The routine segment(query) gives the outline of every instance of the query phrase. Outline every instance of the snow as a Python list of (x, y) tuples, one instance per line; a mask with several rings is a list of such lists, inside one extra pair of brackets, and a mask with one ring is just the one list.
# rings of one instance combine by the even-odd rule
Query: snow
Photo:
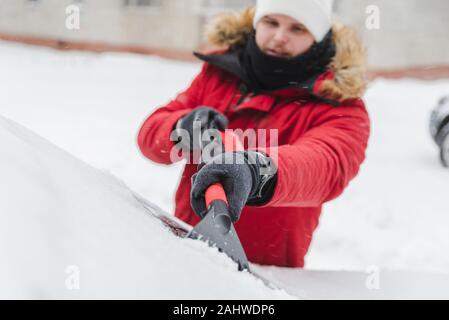
[(449, 275), (438, 273), (407, 271), (396, 271), (382, 270), (375, 267), (368, 268), (366, 272), (344, 271), (321, 271), (253, 266), (253, 269), (263, 275), (274, 284), (282, 288), (289, 293), (303, 300), (328, 300), (332, 299), (349, 300), (418, 300), (447, 300), (449, 296)]
[(371, 117), (373, 129), (366, 160), (359, 175), (340, 198), (326, 206), (321, 221), (321, 226), (315, 235), (312, 248), (307, 260), (308, 268), (362, 270), (371, 265), (389, 269), (429, 270), (443, 272), (449, 271), (449, 221), (447, 195), (449, 188), (449, 170), (439, 163), (439, 151), (429, 132), (430, 115), (432, 108), (436, 106), (439, 98), (449, 92), (449, 81), (424, 82), (413, 80), (392, 81), (378, 80), (371, 85), (366, 97), (366, 101)]
[(216, 250), (199, 241), (179, 239), (166, 230), (159, 221), (150, 216), (134, 197), (131, 191), (120, 181), (109, 174), (97, 170), (82, 162), (18, 125), (10, 122), (0, 117), (0, 143), (2, 147), (0, 162), (0, 193), (2, 197), (0, 208), (0, 299), (20, 298), (47, 299), (85, 298), (192, 299), (269, 299), (290, 298), (285, 292), (268, 288), (259, 280), (247, 273), (239, 273), (234, 263)]
[[(142, 157), (136, 145), (136, 136), (141, 123), (156, 108), (166, 103), (189, 84), (200, 68), (199, 64), (170, 61), (159, 58), (126, 54), (96, 54), (77, 52), (64, 52), (0, 42), (0, 81), (3, 89), (0, 98), (0, 114), (30, 129), (103, 173), (90, 169), (66, 177), (78, 181), (92, 181), (93, 185), (81, 183), (68, 190), (57, 177), (65, 177), (66, 172), (53, 178), (40, 170), (46, 162), (20, 160), (29, 174), (16, 179), (32, 180), (29, 185), (16, 185), (32, 194), (35, 205), (21, 199), (19, 208), (9, 205), (12, 211), (47, 206), (65, 214), (79, 208), (99, 215), (88, 230), (72, 229), (67, 225), (72, 222), (79, 227), (87, 219), (85, 215), (76, 220), (57, 219), (60, 230), (53, 230), (53, 218), (47, 216), (43, 219), (21, 214), (6, 227), (3, 222), (1, 228), (27, 230), (32, 234), (43, 228), (38, 252), (55, 258), (58, 252), (55, 244), (45, 249), (45, 242), (59, 237), (58, 246), (64, 246), (64, 237), (74, 233), (73, 238), (86, 238), (75, 249), (81, 262), (61, 258), (60, 265), (52, 267), (65, 275), (61, 265), (86, 263), (81, 270), (91, 265), (89, 256), (81, 254), (82, 248), (100, 250), (104, 237), (114, 241), (107, 248), (119, 248), (120, 253), (130, 257), (137, 274), (151, 265), (137, 251), (155, 253), (156, 265), (162, 265), (161, 261), (174, 258), (165, 256), (165, 252), (180, 256), (179, 241), (165, 241), (169, 249), (157, 256), (159, 239), (170, 238), (149, 222), (136, 222), (142, 213), (130, 198), (125, 184), (167, 212), (173, 211), (173, 196), (183, 164), (167, 167), (154, 164)], [(441, 97), (449, 93), (449, 81), (388, 80), (380, 79), (371, 83), (365, 99), (372, 119), (373, 130), (366, 160), (358, 176), (340, 198), (326, 205), (306, 261), (307, 270), (358, 270), (360, 273), (348, 273), (355, 282), (372, 266), (386, 271), (382, 273), (388, 279), (396, 278), (395, 270), (401, 270), (402, 275), (414, 278), (414, 272), (423, 272), (430, 277), (444, 277), (449, 267), (449, 218), (446, 198), (449, 185), (449, 171), (440, 165), (437, 148), (429, 133), (429, 119), (431, 110)], [(164, 270), (158, 270), (153, 277), (147, 274), (140, 283), (156, 279), (153, 294), (159, 290), (161, 296), (173, 296), (158, 280), (171, 273), (187, 286), (188, 281), (178, 274), (179, 264)], [(257, 287), (254, 283), (230, 272), (221, 278), (224, 284), (231, 277), (238, 277), (240, 285), (246, 281), (253, 284), (238, 292), (245, 295)], [(31, 276), (41, 273), (49, 278), (51, 273), (29, 267), (29, 280), (44, 286), (43, 278)], [(113, 193), (118, 199), (105, 207), (105, 202), (89, 196), (90, 187), (107, 199)], [(292, 283), (301, 272), (312, 275), (322, 272), (325, 279), (338, 279), (338, 273), (296, 270)], [(122, 267), (120, 262), (116, 269), (107, 267), (104, 276), (97, 279), (110, 289), (115, 285), (106, 283), (109, 276)], [(200, 265), (188, 263), (186, 273), (192, 282), (204, 284), (199, 277), (191, 276)], [(214, 257), (201, 264), (201, 273), (210, 276), (207, 270), (213, 263), (215, 270), (219, 264)], [(123, 295), (130, 292), (148, 293), (122, 281)], [(150, 237), (155, 244), (140, 244), (140, 238), (149, 240), (145, 227), (157, 233), (157, 237)], [(105, 253), (96, 271), (116, 261)], [(125, 251), (120, 241), (139, 243), (135, 249)], [(8, 180), (6, 191), (10, 200), (21, 196), (12, 194), (13, 186)], [(115, 219), (102, 229), (107, 209)], [(219, 285), (214, 286), (215, 297), (227, 296)], [(105, 290), (99, 293), (120, 294), (119, 290)], [(117, 213), (117, 208), (126, 208), (126, 216)], [(117, 177), (124, 183), (120, 186), (108, 173)], [(98, 238), (89, 239), (88, 232), (98, 233)], [(122, 227), (117, 230), (116, 221), (123, 221)], [(270, 276), (273, 269), (261, 270)], [(329, 296), (338, 295), (336, 291), (329, 290)], [(29, 258), (35, 264), (43, 259)], [(260, 288), (263, 296), (272, 295)], [(51, 162), (56, 169), (63, 164)], [(32, 218), (34, 223), (20, 224)], [(286, 274), (281, 268), (274, 273)], [(183, 296), (182, 289), (174, 295)], [(62, 294), (71, 295), (62, 288)], [(48, 201), (56, 196), (57, 202)], [(73, 194), (83, 195), (74, 199)], [(2, 147), (10, 144), (2, 141)]]

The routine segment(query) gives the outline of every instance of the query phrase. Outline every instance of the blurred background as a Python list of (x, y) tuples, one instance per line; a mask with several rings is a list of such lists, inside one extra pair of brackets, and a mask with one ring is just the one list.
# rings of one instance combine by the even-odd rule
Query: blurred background
[[(204, 45), (203, 30), (206, 23), (216, 14), (225, 10), (240, 9), (254, 4), (255, 0), (0, 0), (0, 38), (37, 44), (48, 45), (66, 49), (72, 48), (99, 51), (128, 51), (144, 53), (155, 53), (163, 56), (191, 60), (191, 51), (201, 49)], [(335, 9), (337, 17), (342, 21), (355, 27), (364, 40), (369, 52), (369, 66), (375, 76), (380, 71), (391, 76), (400, 76), (405, 73), (423, 77), (434, 77), (448, 74), (449, 56), (449, 2), (444, 0), (398, 0), (394, 1), (382, 0), (336, 0)], [(70, 29), (66, 25), (66, 20), (71, 11), (69, 5), (76, 5), (79, 9), (80, 22), (79, 27)], [(378, 18), (378, 23), (371, 23)]]

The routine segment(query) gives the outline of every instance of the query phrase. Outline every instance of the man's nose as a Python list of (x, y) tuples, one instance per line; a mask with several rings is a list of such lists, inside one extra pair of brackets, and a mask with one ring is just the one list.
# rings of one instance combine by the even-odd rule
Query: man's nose
[(276, 33), (274, 37), (275, 42), (279, 45), (283, 45), (287, 43), (288, 41), (288, 35), (286, 31), (281, 29), (279, 29)]

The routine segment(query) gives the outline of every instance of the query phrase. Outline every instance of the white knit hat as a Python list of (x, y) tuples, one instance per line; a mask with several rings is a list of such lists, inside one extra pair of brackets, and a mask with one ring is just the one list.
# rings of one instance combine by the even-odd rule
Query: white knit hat
[(267, 15), (274, 14), (283, 14), (292, 17), (305, 26), (314, 37), (317, 42), (320, 42), (330, 30), (332, 25), (332, 12), (334, 0), (257, 0), (256, 10), (253, 23), (255, 29), (260, 19)]

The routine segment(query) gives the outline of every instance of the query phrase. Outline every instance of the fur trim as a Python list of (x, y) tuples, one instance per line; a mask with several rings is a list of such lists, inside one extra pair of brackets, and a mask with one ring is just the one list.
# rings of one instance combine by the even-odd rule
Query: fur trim
[[(334, 76), (332, 80), (324, 80), (319, 89), (320, 94), (329, 99), (340, 101), (361, 98), (365, 92), (367, 84), (366, 77), (366, 52), (356, 32), (351, 28), (336, 22), (333, 23), (333, 35), (336, 48), (336, 54), (333, 60), (329, 66), (329, 70), (332, 71)], [(206, 29), (206, 36), (208, 40), (212, 45), (221, 49), (228, 49), (233, 46), (245, 44), (247, 37), (253, 30), (253, 19), (255, 11), (255, 7), (249, 7), (240, 12), (234, 12), (222, 14), (218, 16), (210, 23)]]
[(232, 12), (221, 14), (214, 18), (206, 28), (206, 36), (209, 42), (220, 49), (227, 49), (233, 46), (245, 44), (247, 37), (253, 30), (253, 19), (255, 12), (255, 7), (247, 8), (240, 12)]

